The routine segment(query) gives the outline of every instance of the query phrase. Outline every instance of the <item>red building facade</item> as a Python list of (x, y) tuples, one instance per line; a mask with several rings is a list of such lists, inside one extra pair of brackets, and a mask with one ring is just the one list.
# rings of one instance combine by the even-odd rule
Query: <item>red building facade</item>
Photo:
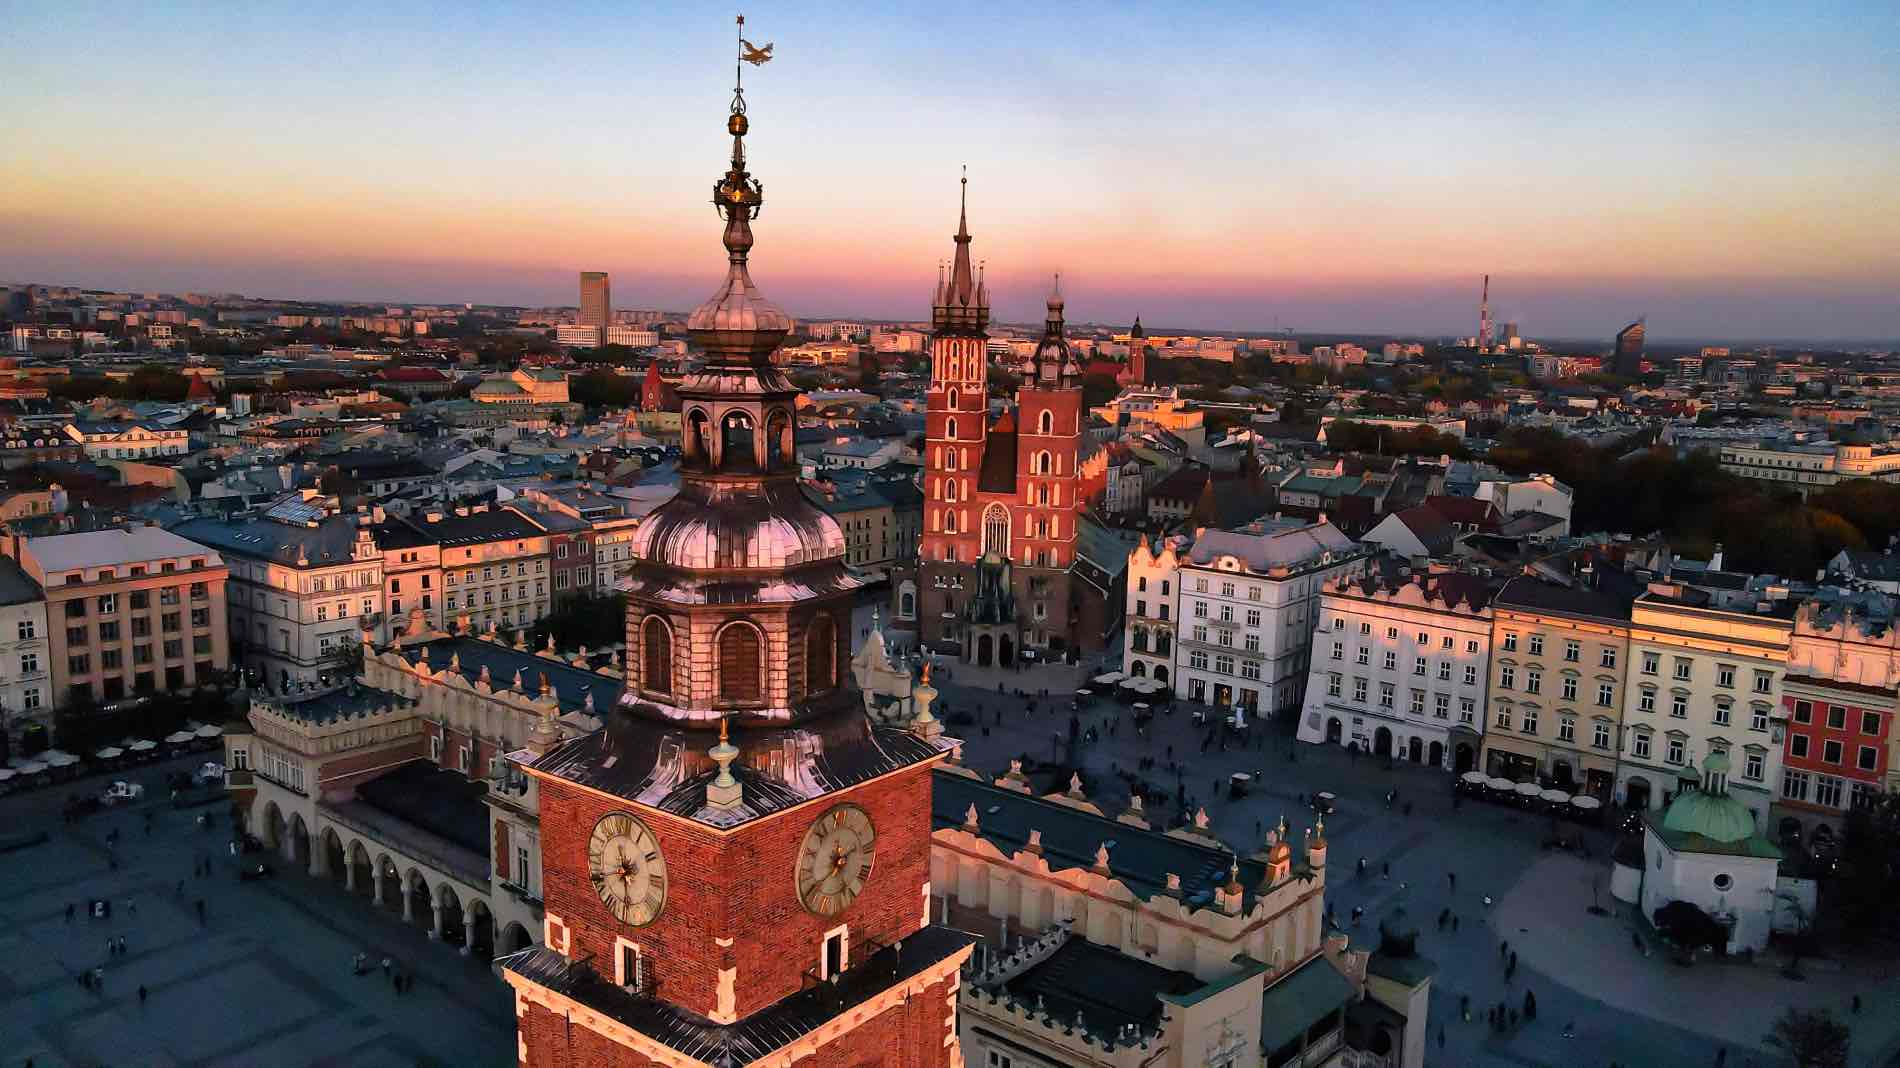
[(1786, 831), (1791, 820), (1815, 835), (1839, 836), (1846, 811), (1866, 805), (1898, 784), (1891, 781), (1893, 763), (1889, 749), (1896, 707), (1895, 684), (1900, 681), (1900, 644), (1895, 638), (1893, 602), (1878, 591), (1849, 594), (1826, 589), (1801, 608), (1791, 640), (1788, 672), (1783, 680), (1783, 702), (1788, 714), (1778, 808)]
[(911, 614), (900, 597), (899, 619), (917, 618), (923, 640), (972, 664), (1009, 666), (1027, 658), (1058, 656), (1083, 644), (1082, 610), (1073, 576), (1086, 489), (1081, 474), (1085, 419), (1080, 366), (1064, 334), (1062, 296), (1050, 296), (1044, 334), (1027, 365), (1012, 408), (992, 418), (989, 402), (987, 336), (990, 298), (981, 277), (972, 271), (966, 209), (960, 220), (952, 266), (940, 279), (934, 300), (931, 378), (927, 395), (923, 535)]

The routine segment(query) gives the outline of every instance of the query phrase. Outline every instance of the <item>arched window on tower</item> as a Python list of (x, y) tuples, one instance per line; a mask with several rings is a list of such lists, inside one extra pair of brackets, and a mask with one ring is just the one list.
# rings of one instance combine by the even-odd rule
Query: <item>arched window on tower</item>
[(983, 526), (983, 551), (1007, 558), (1008, 554), (1010, 534), (1008, 512), (1000, 503), (993, 503), (985, 510)]
[(718, 696), (722, 701), (740, 703), (758, 702), (761, 698), (763, 655), (761, 634), (750, 622), (736, 621), (726, 625), (719, 633), (717, 644), (718, 665)]
[(821, 613), (812, 620), (806, 636), (806, 690), (808, 694), (819, 694), (835, 688), (837, 679), (836, 651), (837, 647), (836, 625), (830, 615)]
[(947, 502), (954, 502), (958, 500), (958, 480), (954, 479), (948, 479), (944, 481), (943, 490), (943, 499)]
[(1053, 433), (1053, 415), (1051, 410), (1045, 409), (1040, 413), (1038, 427), (1041, 434), (1048, 435)]
[(1053, 461), (1052, 453), (1045, 450), (1033, 454), (1031, 469), (1031, 474), (1046, 475), (1052, 473)]
[(723, 419), (721, 425), (722, 431), (721, 454), (719, 464), (720, 470), (732, 470), (757, 465), (754, 444), (754, 424), (750, 414), (740, 411), (731, 411)]
[(784, 465), (795, 452), (795, 446), (791, 418), (781, 409), (775, 409), (768, 418), (766, 441), (770, 467), (775, 470)]
[(706, 462), (710, 455), (710, 421), (704, 409), (694, 408), (688, 413), (685, 449), (685, 458), (690, 461)]
[(948, 391), (947, 400), (948, 407), (954, 409), (959, 406), (960, 397), (960, 393), (957, 388), (953, 387)]
[(661, 616), (649, 616), (642, 625), (643, 659), (642, 684), (645, 690), (663, 693), (671, 693), (673, 689), (672, 678), (672, 641), (670, 627)]
[(945, 427), (945, 437), (953, 439), (957, 437), (957, 420), (953, 417), (946, 420)]

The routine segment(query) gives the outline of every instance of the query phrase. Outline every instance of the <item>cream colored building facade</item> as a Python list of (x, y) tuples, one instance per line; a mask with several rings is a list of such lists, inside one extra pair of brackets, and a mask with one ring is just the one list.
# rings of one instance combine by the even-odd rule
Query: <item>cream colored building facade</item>
[(1768, 813), (1780, 780), (1786, 715), (1781, 694), (1794, 625), (1786, 605), (1755, 613), (1698, 606), (1683, 587), (1656, 582), (1633, 604), (1630, 628), (1630, 666), (1623, 707), (1624, 735), (1616, 792), (1633, 807), (1660, 808), (1687, 782), (1700, 782), (1700, 765), (1712, 751), (1727, 752), (1732, 769), (1726, 778), (1729, 794), (1753, 812), (1758, 832), (1768, 826)]
[[(1068, 792), (1033, 798), (1019, 765), (993, 783), (954, 763), (937, 773), (932, 861), (933, 908), (952, 924), (996, 936), (973, 955), (957, 1000), (966, 1063), (975, 1065), (1191, 1068), (1214, 1065), (1254, 1068), (1414, 1068), (1422, 1066), (1429, 981), (1389, 984), (1382, 997), (1371, 987), (1372, 955), (1350, 949), (1345, 933), (1324, 931), (1326, 848), (1323, 823), (1303, 833), (1296, 849), (1283, 825), (1251, 857), (1232, 857), (1201, 823), (1169, 833), (1150, 828), (1139, 804), (1111, 819), (1073, 784)], [(1054, 1017), (1034, 994), (1033, 970), (1066, 953), (1075, 963), (1128, 957), (1169, 988), (1155, 991), (1160, 1011), (1147, 1023), (1126, 1022), (1107, 1032), (1083, 1017)], [(1210, 900), (1200, 897), (1207, 859), (1233, 858), (1231, 870), (1217, 876)], [(1353, 1007), (1371, 994), (1383, 1006), (1385, 1025), (1366, 1025)], [(1140, 865), (1168, 853), (1201, 872), (1144, 871)], [(985, 820), (1005, 821), (1007, 848), (985, 828)], [(1100, 842), (1091, 861), (1075, 850), (1090, 835)], [(968, 800), (960, 819), (948, 811)]]
[(1526, 575), (1507, 582), (1493, 601), (1488, 718), (1484, 724), (1483, 759), (1478, 768), (1490, 775), (1516, 779), (1545, 778), (1608, 802), (1622, 790), (1618, 777), (1626, 673), (1630, 658), (1630, 629), (1622, 602), (1585, 591), (1558, 588)]

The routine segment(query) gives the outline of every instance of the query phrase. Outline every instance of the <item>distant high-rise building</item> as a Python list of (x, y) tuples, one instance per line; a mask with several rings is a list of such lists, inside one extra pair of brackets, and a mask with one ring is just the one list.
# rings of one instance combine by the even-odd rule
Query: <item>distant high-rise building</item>
[(581, 272), (580, 279), (579, 325), (595, 327), (604, 330), (611, 322), (610, 278), (608, 272)]
[(1645, 321), (1640, 318), (1618, 332), (1615, 338), (1614, 355), (1614, 372), (1618, 375), (1629, 377), (1641, 376), (1644, 357)]
[(1488, 352), (1494, 343), (1495, 327), (1488, 304), (1488, 274), (1484, 276), (1481, 294), (1480, 320), (1477, 338), (1477, 349), (1481, 352)]

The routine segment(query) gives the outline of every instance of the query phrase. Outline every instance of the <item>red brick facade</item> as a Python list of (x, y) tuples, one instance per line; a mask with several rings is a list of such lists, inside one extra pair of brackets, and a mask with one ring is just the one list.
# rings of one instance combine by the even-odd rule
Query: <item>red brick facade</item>
[[(546, 910), (571, 930), (571, 959), (593, 959), (611, 981), (617, 935), (639, 944), (653, 994), (709, 1018), (719, 1009), (720, 972), (735, 968), (732, 1012), (741, 1018), (803, 988), (808, 970), (815, 979), (826, 932), (847, 924), (853, 960), (872, 942), (885, 945), (920, 930), (924, 920), (924, 886), (929, 877), (929, 764), (921, 764), (720, 835), (703, 826), (629, 802), (617, 801), (553, 778), (542, 780), (540, 809)], [(629, 811), (643, 819), (660, 843), (668, 873), (667, 899), (659, 918), (641, 928), (626, 927), (607, 911), (588, 880), (587, 842), (597, 820), (611, 811)], [(831, 806), (856, 803), (870, 815), (877, 832), (875, 868), (862, 894), (840, 916), (826, 917), (807, 912), (795, 893), (794, 862), (806, 832)]]
[(1870, 707), (1845, 688), (1830, 687), (1826, 681), (1790, 678), (1790, 685), (1801, 692), (1783, 697), (1789, 723), (1783, 751), (1784, 781), (1781, 785), (1781, 804), (1822, 815), (1853, 808), (1857, 791), (1867, 802), (1882, 792), (1889, 761), (1888, 740), (1892, 715), (1885, 709)]

